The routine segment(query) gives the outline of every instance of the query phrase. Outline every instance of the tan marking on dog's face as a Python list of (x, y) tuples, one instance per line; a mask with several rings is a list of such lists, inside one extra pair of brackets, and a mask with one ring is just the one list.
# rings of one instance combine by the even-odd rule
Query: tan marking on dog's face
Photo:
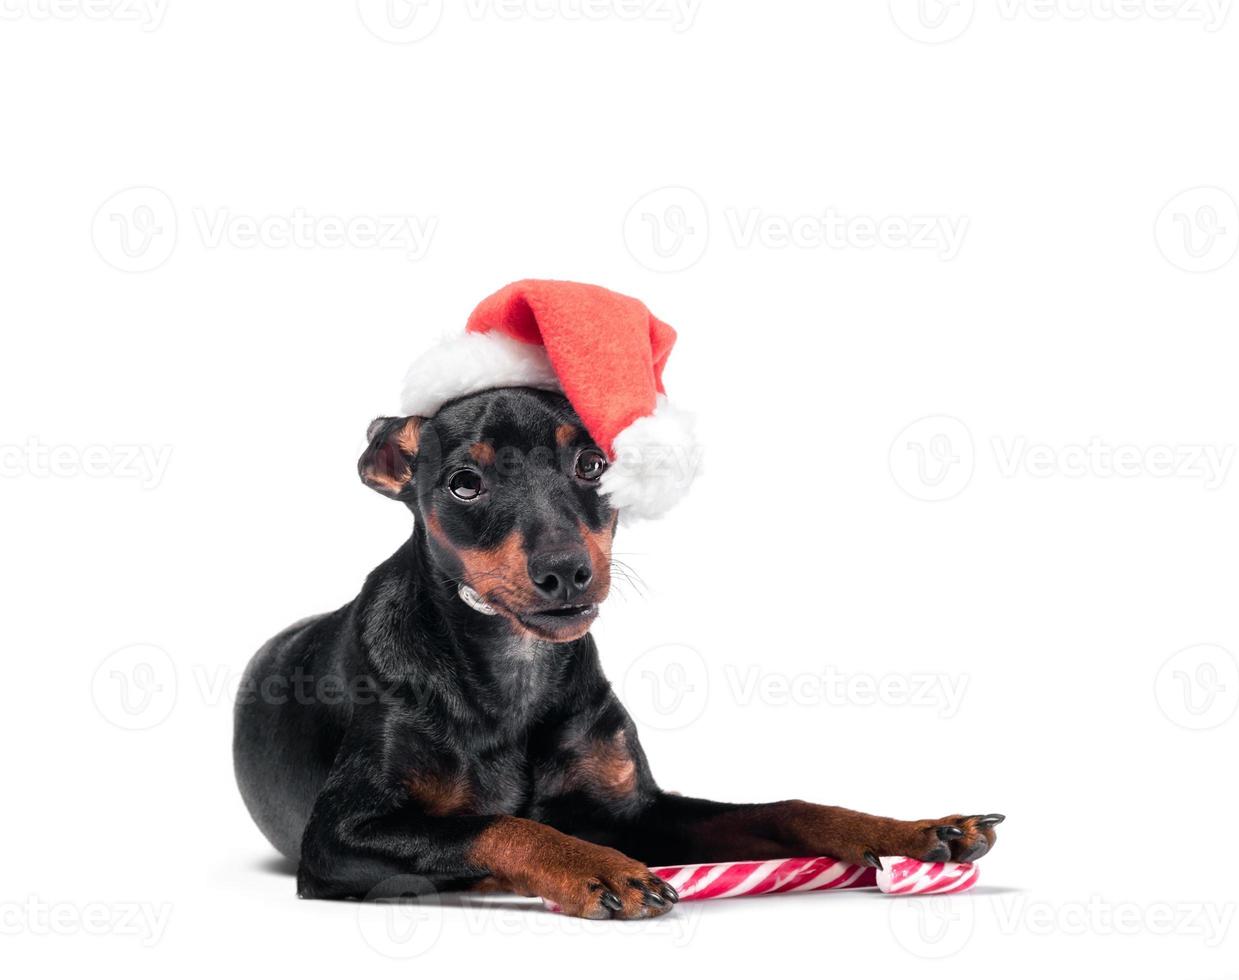
[(502, 610), (511, 609), (520, 610), (537, 604), (538, 600), (528, 573), (528, 560), (519, 532), (513, 531), (492, 549), (460, 548), (455, 551), (463, 567), (465, 581), (487, 601), (496, 600), (495, 604)]
[(414, 773), (405, 778), (405, 784), (411, 797), (420, 804), (427, 813), (433, 816), (444, 816), (465, 811), (472, 801), (472, 794), (465, 779), (459, 776), (450, 778)]
[(578, 525), (582, 539), (589, 554), (594, 576), (589, 591), (591, 597), (590, 601), (601, 602), (608, 596), (611, 574), (611, 552), (616, 522), (614, 518), (610, 525), (597, 531), (592, 531), (583, 522)]
[(484, 442), (479, 442), (472, 445), (469, 450), (469, 454), (479, 465), (488, 466), (493, 464), (496, 456), (495, 449), (490, 443)]
[(507, 618), (515, 622), (510, 613), (536, 605), (537, 597), (528, 574), (528, 559), (519, 532), (513, 530), (496, 546), (490, 549), (461, 547), (451, 541), (434, 510), (428, 510), (423, 517), (429, 534), (439, 546), (450, 552), (461, 565), (463, 581), (477, 592), (482, 599), (498, 608)]
[(428, 510), (425, 514), (423, 519), (428, 531), (441, 543), (447, 547), (452, 547), (440, 522), (437, 516), (433, 510)]
[[(491, 606), (519, 632), (555, 642), (569, 642), (587, 633), (593, 619), (580, 623), (580, 633), (551, 634), (520, 621), (524, 615), (546, 608), (545, 596), (540, 595), (530, 579), (528, 568), (529, 557), (520, 530), (512, 530), (495, 546), (488, 548), (461, 546), (451, 540), (433, 508), (425, 510), (423, 517), (429, 536), (460, 565), (459, 579), (478, 593), (481, 600)], [(593, 532), (582, 522), (578, 522), (578, 531), (589, 556), (593, 570), (593, 581), (580, 603), (599, 604), (607, 598), (611, 579), (610, 554), (615, 521), (611, 520), (608, 526)]]
[(575, 426), (566, 423), (558, 426), (555, 431), (555, 437), (557, 446), (562, 449), (568, 447), (574, 440), (578, 431)]

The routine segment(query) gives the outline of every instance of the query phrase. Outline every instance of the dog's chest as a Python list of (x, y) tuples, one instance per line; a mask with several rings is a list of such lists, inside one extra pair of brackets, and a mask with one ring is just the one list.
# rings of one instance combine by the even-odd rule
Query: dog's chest
[(481, 754), (472, 764), (472, 779), (476, 795), (475, 805), (477, 812), (488, 813), (521, 814), (530, 802), (531, 792), (530, 765), (523, 748), (513, 745), (498, 750)]
[(438, 712), (432, 724), (426, 712), (416, 713), (417, 722), (390, 735), (397, 763), (391, 767), (412, 796), (426, 811), (442, 815), (463, 813), (524, 815), (532, 803), (537, 762), (548, 748), (540, 743), (541, 718), (560, 701), (565, 667), (561, 651), (548, 651), (541, 643), (516, 643), (490, 652), (471, 687), (460, 699), (469, 708), (461, 713)]
[(396, 777), (410, 797), (423, 811), (435, 816), (466, 814), (520, 814), (527, 808), (532, 794), (529, 762), (523, 747), (514, 743), (480, 748), (476, 745), (450, 754), (422, 752), (403, 760), (395, 769)]
[(539, 641), (513, 640), (490, 652), (476, 685), (468, 694), (477, 713), (473, 721), (486, 748), (499, 752), (519, 752), (539, 720), (561, 700), (566, 666), (562, 652)]

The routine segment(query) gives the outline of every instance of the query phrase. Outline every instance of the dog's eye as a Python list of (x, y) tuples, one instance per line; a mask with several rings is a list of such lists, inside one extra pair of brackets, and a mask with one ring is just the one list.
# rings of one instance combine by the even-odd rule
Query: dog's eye
[(578, 455), (575, 466), (576, 475), (581, 479), (591, 481), (598, 480), (607, 467), (606, 457), (599, 451), (595, 449), (586, 449)]
[(458, 499), (465, 501), (474, 500), (484, 492), (484, 486), (481, 475), (472, 470), (463, 469), (455, 472), (450, 476), (447, 484), (450, 492)]

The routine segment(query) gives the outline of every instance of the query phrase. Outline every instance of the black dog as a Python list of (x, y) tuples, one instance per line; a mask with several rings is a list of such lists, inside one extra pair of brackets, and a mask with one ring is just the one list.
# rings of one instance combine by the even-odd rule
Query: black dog
[(340, 610), (295, 624), (262, 647), (248, 668), (236, 710), (234, 761), (240, 790), (255, 821), (277, 850), (299, 859), (298, 894), (314, 898), (367, 897), (401, 876), (419, 875), (438, 888), (493, 888), (546, 897), (577, 916), (631, 918), (662, 914), (678, 897), (646, 865), (823, 855), (876, 866), (878, 854), (900, 854), (927, 860), (975, 860), (993, 847), (998, 814), (903, 822), (797, 800), (743, 805), (686, 798), (658, 789), (632, 722), (610, 688), (588, 630), (610, 585), (611, 543), (617, 516), (597, 487), (607, 462), (563, 396), (510, 387), (457, 399), (430, 418), (382, 418), (373, 423), (359, 469), (366, 484), (406, 504), (416, 517), (412, 537), (369, 576), (359, 596)]

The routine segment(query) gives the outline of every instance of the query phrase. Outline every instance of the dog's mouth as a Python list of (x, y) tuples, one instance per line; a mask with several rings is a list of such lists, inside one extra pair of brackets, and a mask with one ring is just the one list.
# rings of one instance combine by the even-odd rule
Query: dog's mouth
[(599, 608), (596, 603), (590, 603), (546, 608), (534, 611), (513, 612), (512, 614), (522, 627), (541, 638), (561, 642), (577, 639), (584, 634), (597, 616)]
[(578, 639), (588, 631), (599, 611), (599, 603), (568, 604), (518, 611), (491, 597), (484, 598), (473, 588), (462, 583), (458, 588), (458, 594), (464, 602), (475, 610), (489, 616), (501, 615), (523, 630), (541, 639), (562, 643)]

